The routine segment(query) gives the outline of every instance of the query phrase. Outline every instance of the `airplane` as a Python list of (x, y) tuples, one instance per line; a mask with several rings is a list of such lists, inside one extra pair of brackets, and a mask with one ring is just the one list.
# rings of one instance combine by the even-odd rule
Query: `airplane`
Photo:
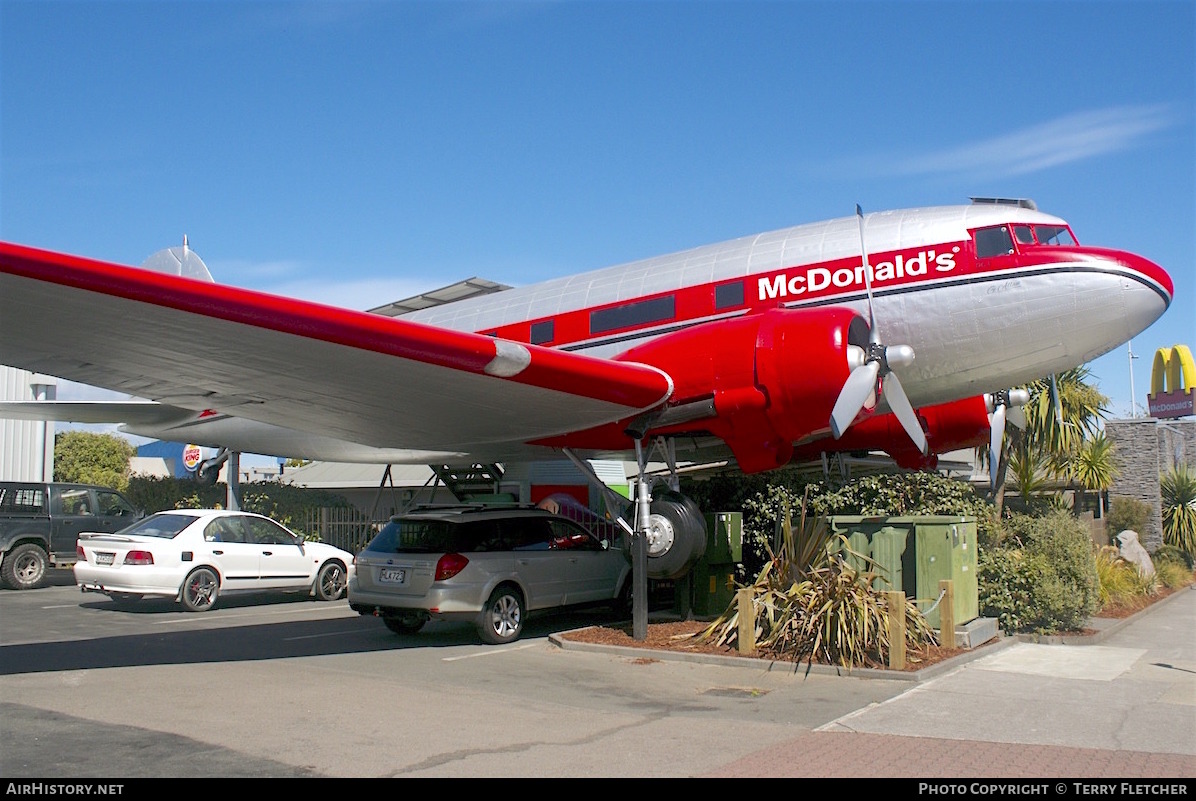
[[(567, 457), (586, 472), (588, 459), (635, 457), (640, 473), (623, 526), (633, 543), (637, 579), (680, 577), (705, 550), (705, 524), (695, 503), (677, 492), (676, 460), (731, 459), (743, 473), (759, 473), (833, 454), (884, 451), (903, 469), (933, 469), (940, 453), (987, 444), (996, 465), (1006, 418), (1028, 399), (1021, 385), (1085, 363), (1129, 341), (1163, 315), (1174, 295), (1173, 282), (1163, 268), (1138, 254), (1079, 244), (1069, 224), (1024, 198), (971, 198), (969, 203), (848, 215), (407, 311), (398, 316), (344, 309), (215, 283), (206, 276), (120, 265), (0, 242), (0, 363), (145, 398), (127, 403), (8, 402), (0, 417), (124, 423), (126, 431), (143, 436), (289, 458), (384, 464), (486, 464)], [(646, 459), (661, 452), (669, 468), (668, 490), (653, 497)], [(611, 503), (610, 492), (590, 470), (588, 476)]]

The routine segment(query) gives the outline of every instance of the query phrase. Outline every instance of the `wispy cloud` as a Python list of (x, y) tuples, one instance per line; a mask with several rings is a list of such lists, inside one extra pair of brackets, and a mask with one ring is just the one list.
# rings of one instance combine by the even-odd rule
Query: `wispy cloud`
[(955, 174), (997, 176), (1022, 175), (1106, 154), (1130, 149), (1142, 144), (1149, 135), (1175, 125), (1180, 117), (1172, 105), (1151, 105), (1123, 106), (1071, 114), (1019, 131), (935, 153), (902, 159), (890, 164), (889, 172), (900, 175), (938, 175)]

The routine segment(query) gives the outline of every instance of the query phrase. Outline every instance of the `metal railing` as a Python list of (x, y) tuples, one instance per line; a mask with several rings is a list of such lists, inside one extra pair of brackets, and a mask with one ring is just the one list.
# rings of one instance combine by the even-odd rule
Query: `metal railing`
[(366, 514), (353, 507), (322, 507), (309, 511), (303, 524), (303, 531), (306, 536), (337, 547), (355, 554), (362, 550), (386, 521), (374, 521)]

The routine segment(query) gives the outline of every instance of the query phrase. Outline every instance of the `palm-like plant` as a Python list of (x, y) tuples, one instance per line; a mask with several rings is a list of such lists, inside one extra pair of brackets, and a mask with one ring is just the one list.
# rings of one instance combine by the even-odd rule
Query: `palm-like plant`
[(1081, 494), (1085, 491), (1101, 492), (1107, 489), (1118, 475), (1120, 471), (1114, 445), (1102, 431), (1083, 442), (1068, 467), (1068, 472), (1081, 486)]
[[(1084, 441), (1098, 435), (1100, 422), (1108, 413), (1109, 399), (1091, 382), (1091, 371), (1082, 366), (1056, 374), (1054, 384), (1057, 389), (1057, 406), (1050, 379), (1035, 381), (1028, 385), (1030, 400), (1023, 409), (1026, 422), (1025, 429), (1007, 425), (1000, 463), (996, 467), (996, 488), (994, 503), (1000, 511), (1007, 473), (1014, 468), (1013, 460), (1020, 459), (1027, 470), (1030, 462), (1036, 463), (1035, 474), (1041, 472), (1045, 478), (1067, 474), (1068, 468)], [(1018, 478), (1028, 479), (1022, 490), (1024, 496), (1030, 484), (1031, 473), (1025, 472)], [(987, 448), (982, 448), (979, 455), (983, 463), (987, 461)]]
[(1196, 474), (1184, 466), (1177, 465), (1160, 478), (1160, 489), (1162, 510), (1163, 538), (1165, 543), (1176, 547), (1190, 555), (1196, 556)]

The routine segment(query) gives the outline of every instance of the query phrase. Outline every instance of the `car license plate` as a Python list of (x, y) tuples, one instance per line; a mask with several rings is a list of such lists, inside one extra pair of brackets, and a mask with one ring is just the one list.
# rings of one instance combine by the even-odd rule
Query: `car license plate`
[(114, 558), (114, 553), (102, 552), (95, 552), (95, 563), (101, 565), (109, 565), (113, 564)]
[(381, 568), (379, 575), (379, 583), (392, 583), (401, 584), (405, 583), (406, 575), (405, 569), (389, 568)]

